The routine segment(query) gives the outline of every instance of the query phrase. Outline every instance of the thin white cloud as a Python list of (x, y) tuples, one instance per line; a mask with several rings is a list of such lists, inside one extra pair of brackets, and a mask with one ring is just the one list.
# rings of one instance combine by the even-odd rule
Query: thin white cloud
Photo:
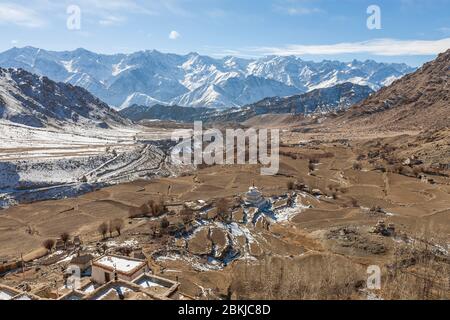
[(416, 56), (435, 55), (450, 49), (450, 38), (445, 38), (440, 40), (407, 40), (385, 39), (377, 39), (360, 42), (351, 42), (326, 45), (290, 45), (282, 47), (253, 47), (242, 50), (243, 53), (250, 52), (259, 55), (328, 55), (351, 54), (355, 54), (359, 53), (383, 56)]
[(273, 6), (273, 10), (279, 13), (294, 16), (299, 16), (315, 14), (323, 12), (323, 10), (315, 6), (314, 1), (296, 0), (280, 0), (275, 4)]
[(128, 12), (133, 13), (146, 14), (150, 15), (157, 14), (150, 6), (146, 5), (134, 0), (79, 0), (79, 5), (82, 10), (85, 10), (91, 13), (98, 12), (99, 9), (105, 12)]
[(195, 15), (191, 9), (186, 8), (182, 6), (182, 2), (178, 0), (160, 0), (156, 1), (155, 0), (151, 1), (153, 2), (155, 6), (159, 6), (164, 10), (174, 15), (179, 16), (187, 17), (191, 17), (195, 16)]
[(171, 31), (169, 35), (169, 39), (174, 40), (175, 40), (181, 37), (180, 33), (174, 30), (172, 31)]
[(11, 24), (25, 27), (34, 28), (41, 27), (46, 24), (39, 16), (36, 11), (26, 7), (19, 5), (11, 3), (0, 3), (0, 24), (6, 25)]
[(122, 17), (114, 16), (111, 15), (99, 20), (99, 24), (103, 26), (113, 26), (122, 24), (126, 19)]
[(296, 7), (292, 7), (294, 8), (289, 8), (287, 9), (287, 13), (290, 15), (307, 15), (321, 12), (321, 10), (317, 8), (310, 8)]
[(222, 18), (227, 16), (227, 12), (225, 10), (219, 9), (215, 8), (217, 9), (213, 9), (206, 12), (206, 15), (210, 17), (211, 18)]
[(442, 27), (437, 30), (440, 32), (446, 34), (450, 34), (450, 27)]

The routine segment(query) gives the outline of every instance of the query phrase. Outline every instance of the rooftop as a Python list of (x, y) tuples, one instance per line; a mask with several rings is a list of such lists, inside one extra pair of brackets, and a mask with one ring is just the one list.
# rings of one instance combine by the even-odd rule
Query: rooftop
[(86, 264), (93, 260), (93, 256), (90, 254), (85, 254), (87, 255), (82, 255), (74, 257), (72, 259), (70, 263), (73, 264)]
[(105, 268), (111, 270), (117, 270), (117, 272), (128, 273), (138, 268), (146, 265), (146, 261), (132, 258), (112, 255), (108, 255), (100, 258), (94, 261), (94, 265)]
[(23, 294), (23, 292), (14, 288), (2, 285), (0, 285), (0, 301), (3, 300), (14, 300), (14, 298), (19, 296)]

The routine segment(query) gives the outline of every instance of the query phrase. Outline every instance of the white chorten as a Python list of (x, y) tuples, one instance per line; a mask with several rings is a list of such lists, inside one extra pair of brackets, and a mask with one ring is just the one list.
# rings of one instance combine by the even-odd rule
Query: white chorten
[(263, 197), (261, 192), (257, 189), (259, 188), (252, 186), (254, 187), (250, 187), (248, 192), (246, 193), (245, 197), (245, 201), (246, 205), (255, 207), (260, 208), (264, 207), (267, 203), (267, 200)]

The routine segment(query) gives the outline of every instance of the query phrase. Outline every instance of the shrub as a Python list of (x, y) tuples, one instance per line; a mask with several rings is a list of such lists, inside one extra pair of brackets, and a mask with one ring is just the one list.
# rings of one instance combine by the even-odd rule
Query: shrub
[(170, 223), (167, 218), (164, 217), (161, 221), (160, 224), (161, 229), (167, 229), (170, 225)]
[(362, 165), (358, 162), (354, 162), (352, 168), (355, 170), (362, 170)]
[(107, 223), (103, 222), (104, 223), (100, 224), (98, 228), (98, 231), (102, 236), (104, 240), (106, 237), (106, 235), (108, 231), (108, 227)]
[(133, 207), (129, 209), (129, 218), (133, 219), (134, 218), (142, 217), (143, 215), (142, 211), (140, 207), (139, 208), (135, 207)]
[(182, 219), (185, 224), (190, 223), (188, 222), (192, 221), (194, 214), (193, 210), (185, 206), (180, 213)]
[(220, 198), (216, 203), (217, 212), (220, 218), (224, 221), (228, 220), (229, 219), (230, 207), (230, 202), (225, 198)]
[(396, 164), (393, 169), (395, 173), (402, 174), (404, 173), (404, 169), (403, 165), (399, 164)]
[(383, 211), (381, 207), (376, 205), (375, 205), (371, 207), (370, 210), (371, 213), (382, 213)]
[(152, 202), (149, 201), (149, 203), (144, 204), (139, 207), (140, 212), (142, 216), (146, 216), (152, 213), (152, 209), (150, 205), (148, 205)]
[(55, 244), (55, 241), (52, 239), (49, 239), (45, 240), (42, 244), (43, 247), (49, 251), (51, 251), (53, 248)]
[(293, 181), (289, 181), (288, 180), (287, 185), (288, 190), (294, 190), (295, 186), (295, 183)]
[(70, 238), (70, 237), (69, 233), (65, 232), (63, 232), (60, 236), (60, 237), (64, 244), (66, 244)]
[(165, 203), (163, 199), (162, 199), (157, 203), (153, 202), (152, 209), (153, 216), (160, 216), (167, 212), (167, 208)]
[(124, 226), (123, 220), (121, 219), (115, 219), (110, 221), (110, 223), (109, 230), (111, 235), (113, 231), (116, 231), (120, 237), (121, 234), (121, 231)]
[(413, 170), (413, 174), (417, 177), (419, 177), (422, 172), (423, 172), (424, 168), (422, 167), (415, 167)]

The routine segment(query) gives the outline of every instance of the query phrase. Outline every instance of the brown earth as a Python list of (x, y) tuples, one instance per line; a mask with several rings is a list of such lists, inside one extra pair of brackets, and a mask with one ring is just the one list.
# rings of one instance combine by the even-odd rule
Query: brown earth
[[(180, 281), (184, 292), (194, 296), (205, 296), (205, 290), (215, 297), (225, 297), (231, 289), (235, 297), (270, 298), (247, 289), (261, 285), (254, 277), (259, 274), (268, 277), (267, 268), (273, 267), (277, 270), (301, 270), (302, 276), (310, 275), (308, 282), (315, 285), (328, 280), (316, 273), (317, 263), (325, 259), (326, 263), (347, 268), (360, 275), (356, 279), (363, 280), (365, 273), (361, 271), (369, 264), (386, 264), (394, 258), (398, 243), (392, 239), (369, 233), (370, 229), (381, 219), (396, 225), (397, 233), (412, 236), (430, 237), (445, 244), (449, 242), (450, 226), (450, 178), (436, 175), (434, 184), (426, 183), (409, 173), (384, 172), (376, 168), (379, 162), (389, 168), (389, 164), (380, 157), (373, 163), (366, 155), (375, 150), (385, 150), (384, 145), (399, 146), (394, 150), (388, 149), (389, 156), (400, 161), (405, 151), (400, 148), (405, 140), (421, 139), (420, 135), (374, 138), (370, 136), (344, 141), (333, 139), (319, 140), (320, 133), (303, 133), (290, 130), (282, 133), (280, 174), (275, 176), (261, 176), (257, 165), (214, 166), (198, 170), (194, 175), (150, 181), (139, 181), (110, 187), (75, 198), (21, 205), (0, 211), (0, 255), (4, 261), (18, 259), (19, 255), (37, 251), (45, 239), (58, 237), (63, 232), (81, 236), (85, 243), (95, 243), (102, 240), (96, 229), (100, 223), (116, 218), (125, 219), (125, 230), (116, 240), (138, 239), (148, 255), (165, 248), (170, 238), (150, 239), (152, 221), (128, 218), (129, 208), (140, 206), (152, 199), (157, 200), (164, 198), (167, 203), (181, 204), (185, 201), (200, 200), (210, 201), (214, 199), (243, 195), (253, 183), (267, 196), (286, 194), (288, 181), (299, 181), (326, 195), (321, 197), (307, 196), (302, 201), (302, 205), (310, 205), (311, 209), (302, 209), (288, 222), (273, 224), (269, 230), (249, 228), (257, 242), (249, 243), (249, 254), (256, 260), (237, 259), (223, 269), (200, 272), (196, 271), (189, 262), (182, 260), (151, 260), (156, 272)], [(204, 228), (183, 246), (194, 255), (200, 256), (210, 253), (213, 245), (219, 250), (225, 250), (227, 236), (219, 229)], [(377, 205), (385, 212), (375, 215), (369, 214), (368, 209)], [(308, 164), (311, 158), (319, 158), (313, 172), (309, 173)], [(346, 272), (332, 278), (340, 283), (351, 276)], [(339, 236), (342, 228), (352, 230), (345, 239)], [(287, 276), (276, 280), (286, 284), (293, 282)], [(281, 290), (276, 297), (290, 297), (287, 291)], [(300, 298), (308, 293), (292, 289)], [(355, 169), (353, 163), (360, 161), (362, 169)], [(354, 294), (358, 291), (346, 292), (339, 291), (339, 295)], [(245, 246), (245, 238), (237, 239), (241, 246)], [(243, 277), (242, 286), (236, 284), (238, 277)], [(296, 286), (304, 286), (303, 282), (296, 281)], [(17, 279), (6, 283), (19, 284)], [(295, 146), (302, 140), (302, 147)], [(358, 160), (362, 153), (365, 158)], [(169, 220), (177, 219), (177, 214)], [(249, 273), (248, 268), (256, 270)]]

